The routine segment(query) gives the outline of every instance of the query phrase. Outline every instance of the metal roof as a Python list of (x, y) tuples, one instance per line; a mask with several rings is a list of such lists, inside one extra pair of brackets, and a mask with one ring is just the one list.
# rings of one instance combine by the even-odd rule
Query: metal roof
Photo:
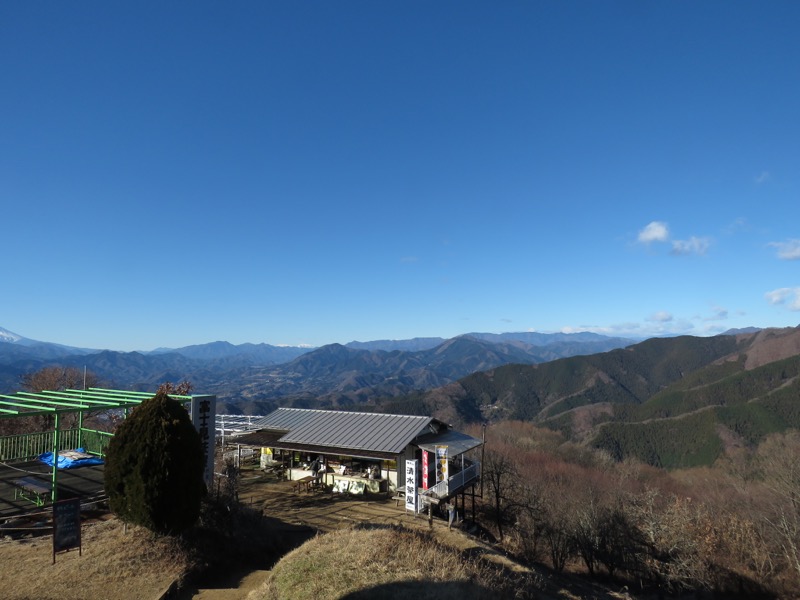
[(329, 413), (334, 411), (325, 411), (302, 409), (279, 408), (252, 425), (257, 429), (267, 429), (282, 430), (287, 432), (299, 427), (313, 417), (313, 413)]
[(460, 432), (452, 430), (446, 424), (431, 417), (338, 411), (280, 408), (252, 425), (259, 431), (250, 433), (241, 439), (242, 443), (313, 452), (335, 453), (340, 452), (345, 455), (369, 457), (392, 457), (403, 452), (406, 447), (413, 442), (421, 448), (433, 452), (436, 445), (448, 445), (450, 456), (456, 456), (481, 445), (482, 441)]
[(255, 424), (256, 428), (283, 431), (287, 432), (279, 439), (281, 446), (323, 447), (340, 450), (344, 453), (362, 451), (396, 455), (401, 453), (415, 438), (425, 433), (438, 431), (448, 426), (430, 417), (384, 414), (286, 408), (280, 408)]
[(453, 430), (448, 430), (437, 434), (427, 434), (419, 439), (417, 443), (418, 447), (429, 452), (436, 452), (436, 446), (444, 445), (448, 447), (448, 456), (457, 456), (475, 448), (483, 444), (482, 440), (473, 437), (461, 432)]
[(231, 440), (237, 444), (266, 447), (311, 454), (341, 455), (359, 458), (397, 460), (397, 453), (383, 452), (362, 449), (358, 450), (326, 446), (286, 443), (280, 441), (285, 431), (261, 430), (254, 432), (249, 432), (239, 435), (235, 435)]

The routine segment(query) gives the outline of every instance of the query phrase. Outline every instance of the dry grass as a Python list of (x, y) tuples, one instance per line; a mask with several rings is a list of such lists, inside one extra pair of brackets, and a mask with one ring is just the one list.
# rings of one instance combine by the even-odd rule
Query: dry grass
[(84, 524), (82, 531), (82, 554), (75, 550), (56, 555), (56, 564), (52, 564), (52, 537), (46, 536), (25, 540), (12, 541), (7, 539), (0, 542), (0, 588), (4, 600), (81, 600), (111, 598), (119, 600), (153, 599), (190, 568), (190, 559), (177, 540), (166, 538), (158, 538), (142, 528), (129, 527), (126, 534), (120, 521), (112, 520)]
[(271, 576), (265, 585), (248, 596), (248, 600), (315, 600), (319, 598), (378, 599), (406, 598), (443, 600), (519, 598), (534, 598), (536, 590), (532, 576), (513, 575), (497, 566), (469, 556), (436, 541), (432, 535), (398, 526), (358, 527), (321, 535), (285, 556), (274, 568)]

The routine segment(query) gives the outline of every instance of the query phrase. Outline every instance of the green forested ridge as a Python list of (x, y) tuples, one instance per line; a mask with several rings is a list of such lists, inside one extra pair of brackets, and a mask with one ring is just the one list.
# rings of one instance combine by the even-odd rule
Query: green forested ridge
[(742, 442), (752, 446), (760, 442), (766, 435), (790, 428), (800, 428), (800, 381), (796, 380), (792, 385), (760, 399), (736, 405), (711, 407), (675, 418), (657, 419), (644, 422), (610, 422), (599, 425), (596, 434), (591, 443), (594, 447), (606, 449), (617, 459), (632, 456), (655, 466), (667, 468), (689, 467), (712, 464), (723, 452), (723, 444), (718, 427), (724, 427)]
[[(711, 383), (690, 388), (682, 381), (662, 392), (658, 393), (641, 405), (634, 407), (619, 407), (626, 420), (638, 421), (655, 418), (662, 418), (679, 415), (708, 406), (730, 406), (756, 399), (791, 382), (795, 378), (800, 374), (800, 355), (773, 362), (752, 370), (736, 372)], [(705, 374), (709, 369), (715, 375), (723, 375), (725, 369), (718, 369), (716, 365), (695, 373), (692, 379), (711, 381), (710, 374)], [(739, 366), (743, 369), (743, 361), (736, 361)]]
[(722, 450), (722, 443), (715, 430), (716, 420), (712, 410), (706, 410), (678, 419), (668, 419), (651, 421), (643, 423), (626, 423), (614, 422), (601, 424), (592, 443), (594, 447), (606, 449), (618, 460), (631, 456), (655, 466), (668, 468), (697, 466), (713, 462)]
[[(651, 339), (631, 347), (588, 356), (572, 357), (534, 366), (520, 365), (508, 365), (486, 372), (474, 374), (458, 381), (466, 393), (466, 402), (474, 402), (481, 406), (501, 404), (505, 414), (514, 419), (533, 420), (554, 416), (558, 413), (580, 406), (607, 402), (617, 404), (640, 404), (661, 390), (690, 373), (736, 351), (737, 343), (735, 336), (721, 336), (706, 338), (684, 336), (677, 338)], [(546, 408), (546, 414), (539, 415)]]
[[(575, 440), (588, 440), (592, 445), (607, 449), (616, 457), (634, 456), (656, 466), (675, 467), (710, 464), (723, 452), (726, 443), (757, 444), (769, 433), (800, 426), (800, 356), (796, 351), (800, 327), (735, 336), (661, 338), (648, 340), (637, 345), (590, 356), (573, 357), (536, 365), (509, 365), (469, 376), (447, 389), (416, 396), (411, 404), (420, 412), (439, 413), (462, 423), (508, 419), (538, 422)], [(746, 371), (748, 356), (757, 351), (760, 357), (773, 356), (780, 358)], [(776, 352), (775, 340), (786, 344)]]

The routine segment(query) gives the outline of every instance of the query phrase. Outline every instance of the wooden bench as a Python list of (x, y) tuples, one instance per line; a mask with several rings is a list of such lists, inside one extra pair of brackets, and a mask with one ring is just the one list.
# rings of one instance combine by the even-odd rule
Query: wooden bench
[(15, 499), (19, 498), (23, 498), (32, 502), (41, 507), (46, 503), (51, 494), (51, 486), (41, 480), (31, 476), (13, 480), (12, 483), (15, 487)]
[(393, 500), (395, 500), (396, 507), (400, 505), (401, 502), (405, 503), (405, 493), (401, 491), (398, 491), (395, 496), (392, 497)]

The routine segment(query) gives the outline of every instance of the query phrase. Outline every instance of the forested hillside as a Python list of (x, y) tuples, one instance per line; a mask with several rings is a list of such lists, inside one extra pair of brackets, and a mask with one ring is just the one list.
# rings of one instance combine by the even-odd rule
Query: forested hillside
[(463, 378), (452, 385), (390, 403), (391, 410), (432, 413), (455, 422), (466, 423), (512, 419), (535, 422), (560, 431), (572, 439), (606, 449), (618, 460), (631, 455), (654, 465), (669, 467), (709, 464), (728, 446), (757, 444), (766, 434), (800, 426), (800, 327), (735, 335), (702, 337), (655, 338), (627, 348), (588, 356), (567, 358), (537, 365), (509, 365)]

